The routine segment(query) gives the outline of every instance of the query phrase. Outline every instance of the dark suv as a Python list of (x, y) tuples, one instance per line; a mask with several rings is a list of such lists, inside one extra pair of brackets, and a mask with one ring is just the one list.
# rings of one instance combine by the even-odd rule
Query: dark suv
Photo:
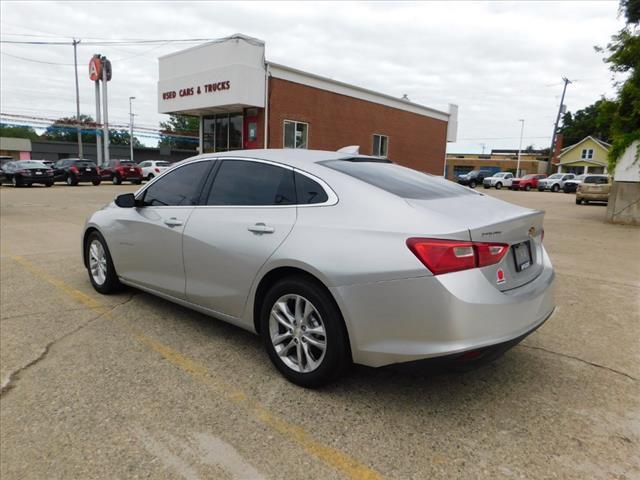
[(111, 180), (113, 184), (118, 185), (122, 183), (122, 181), (129, 181), (135, 184), (142, 184), (142, 170), (138, 165), (138, 164), (129, 160), (120, 160), (114, 159), (101, 169), (102, 180)]
[(67, 185), (74, 186), (82, 182), (90, 182), (94, 185), (98, 185), (101, 183), (100, 172), (95, 162), (90, 160), (73, 158), (59, 160), (53, 165), (54, 175), (54, 181), (65, 181)]
[(482, 184), (485, 177), (490, 177), (492, 174), (492, 172), (488, 170), (474, 170), (468, 173), (458, 176), (458, 183), (462, 185), (467, 185), (472, 188), (475, 188), (477, 185)]

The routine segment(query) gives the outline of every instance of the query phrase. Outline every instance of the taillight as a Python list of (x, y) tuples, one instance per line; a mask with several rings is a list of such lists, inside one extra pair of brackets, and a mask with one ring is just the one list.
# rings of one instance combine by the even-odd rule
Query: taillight
[(425, 266), (435, 275), (491, 265), (499, 262), (507, 252), (509, 247), (507, 244), (497, 243), (471, 242), (466, 241), (420, 238), (409, 238), (406, 243), (408, 247)]
[(156, 167), (154, 169), (156, 173), (160, 173), (160, 169)]
[(78, 168), (74, 165), (70, 167), (70, 171), (74, 173), (78, 173), (79, 172)]

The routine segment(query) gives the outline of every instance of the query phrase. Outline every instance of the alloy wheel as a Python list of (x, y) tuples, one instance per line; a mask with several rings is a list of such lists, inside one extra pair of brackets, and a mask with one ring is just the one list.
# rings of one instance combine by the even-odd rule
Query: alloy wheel
[(93, 240), (90, 245), (89, 252), (89, 264), (91, 275), (96, 284), (101, 285), (105, 283), (107, 272), (107, 260), (104, 248), (101, 242), (97, 240)]
[(269, 320), (269, 332), (271, 341), (276, 353), (285, 365), (296, 372), (307, 373), (314, 371), (321, 365), (326, 353), (327, 339), (325, 327), (319, 312), (311, 302), (300, 295), (294, 294), (288, 294), (279, 298), (274, 304), (271, 310)]

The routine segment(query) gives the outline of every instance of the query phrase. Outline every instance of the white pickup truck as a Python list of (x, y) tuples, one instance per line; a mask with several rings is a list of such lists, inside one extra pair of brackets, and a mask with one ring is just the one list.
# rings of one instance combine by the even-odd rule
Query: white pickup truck
[(483, 183), (484, 188), (488, 188), (495, 187), (496, 189), (500, 189), (503, 187), (511, 187), (514, 177), (513, 173), (507, 172), (499, 172), (490, 177), (484, 178)]

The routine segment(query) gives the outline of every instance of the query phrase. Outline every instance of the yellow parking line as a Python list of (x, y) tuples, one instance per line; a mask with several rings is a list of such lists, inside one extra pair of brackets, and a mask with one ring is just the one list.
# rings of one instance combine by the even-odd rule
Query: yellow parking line
[[(332, 447), (314, 439), (312, 435), (302, 428), (286, 420), (276, 413), (271, 411), (241, 390), (213, 376), (206, 367), (174, 350), (170, 347), (147, 337), (141, 332), (125, 324), (125, 327), (137, 341), (159, 354), (170, 363), (188, 374), (201, 383), (213, 388), (229, 401), (247, 410), (258, 421), (276, 431), (289, 440), (297, 444), (311, 455), (337, 470), (350, 479), (365, 480), (372, 480), (383, 479), (379, 473), (346, 454)], [(50, 274), (23, 257), (18, 256), (9, 257), (24, 267), (37, 277), (55, 286), (80, 303), (103, 314), (110, 316), (108, 307), (58, 278)]]

